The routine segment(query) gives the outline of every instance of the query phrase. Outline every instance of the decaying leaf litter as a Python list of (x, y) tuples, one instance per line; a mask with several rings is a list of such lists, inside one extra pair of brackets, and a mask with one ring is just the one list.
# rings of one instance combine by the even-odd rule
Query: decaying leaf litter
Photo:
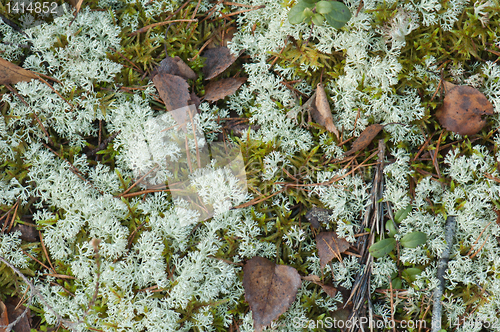
[[(260, 331), (286, 311), (295, 299), (295, 295), (300, 285), (300, 279), (309, 281), (318, 285), (331, 297), (335, 296), (336, 289), (321, 282), (321, 277), (314, 275), (300, 277), (294, 268), (274, 263), (257, 256), (246, 262), (244, 274), (245, 297), (254, 313), (254, 324), (256, 331)], [(461, 135), (475, 135), (485, 127), (487, 120), (485, 116), (493, 114), (493, 105), (475, 88), (463, 86), (453, 86), (446, 82), (445, 86), (448, 90), (442, 107), (435, 115), (443, 127)], [(168, 111), (199, 103), (199, 99), (193, 90), (190, 94), (187, 80), (196, 80), (196, 74), (178, 56), (172, 58), (168, 56), (160, 65), (156, 73), (152, 74), (152, 79)], [(327, 97), (322, 84), (318, 83), (316, 91), (306, 104), (314, 121), (335, 135), (339, 142), (341, 135), (334, 123)], [(335, 232), (320, 232), (316, 238), (322, 269), (330, 261), (335, 258), (342, 262), (341, 254), (345, 253), (350, 244), (344, 239), (338, 237)], [(385, 208), (380, 202), (383, 185), (381, 179), (384, 150), (379, 142), (379, 166), (373, 181), (375, 185), (371, 192), (372, 203), (365, 213), (364, 221), (370, 221), (375, 228), (379, 234), (383, 228), (380, 222)], [(236, 60), (235, 56), (228, 54), (228, 49), (223, 46), (209, 49), (203, 53), (209, 65), (204, 67), (203, 72), (206, 80), (211, 80), (221, 74)], [(203, 99), (214, 102), (234, 93), (247, 79), (238, 77), (221, 79), (207, 83)], [(380, 133), (384, 126), (380, 124), (372, 124), (365, 129), (345, 154), (347, 156), (366, 149)], [(38, 77), (23, 69), (1, 59), (0, 76), (5, 68), (13, 73), (0, 77), (3, 83), (13, 84), (19, 81), (25, 81)], [(357, 279), (351, 295), (355, 304), (355, 313), (360, 314), (366, 296), (367, 288), (363, 283), (369, 280), (370, 269), (366, 268), (361, 276)], [(276, 288), (269, 286), (264, 294), (273, 300), (272, 305), (264, 304), (254, 292), (259, 293), (259, 288), (256, 284), (273, 284), (274, 280)], [(374, 244), (371, 234), (368, 238), (360, 233), (361, 252), (364, 261), (369, 254), (366, 243)], [(288, 290), (279, 296), (275, 295), (282, 289)], [(282, 277), (286, 279), (283, 283), (275, 282)], [(79, 0), (78, 9), (83, 1)]]

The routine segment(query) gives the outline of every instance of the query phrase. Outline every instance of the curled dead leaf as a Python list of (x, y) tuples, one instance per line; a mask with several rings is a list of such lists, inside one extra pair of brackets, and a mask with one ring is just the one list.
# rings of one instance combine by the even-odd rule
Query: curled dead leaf
[(333, 132), (339, 140), (340, 135), (336, 127), (333, 122), (333, 118), (324, 88), (322, 84), (318, 83), (317, 85), (315, 103), (315, 107), (311, 107), (311, 114), (314, 120), (319, 124), (325, 127), (329, 132)]
[(254, 328), (256, 332), (262, 331), (264, 327), (270, 325), (272, 321), (276, 319), (287, 310), (294, 301), (298, 290), (301, 284), (301, 278), (296, 269), (285, 265), (278, 265), (264, 258), (256, 256), (247, 262), (244, 267), (243, 285), (245, 292), (245, 298), (251, 308), (254, 321)]
[(341, 254), (345, 252), (350, 246), (349, 242), (342, 238), (338, 238), (336, 232), (322, 232), (317, 235), (316, 240), (318, 252), (320, 259), (320, 265), (322, 269), (335, 257), (342, 261)]
[(211, 101), (216, 101), (224, 98), (232, 94), (245, 82), (246, 82), (247, 78), (243, 77), (233, 78), (222, 79), (214, 82), (210, 82), (205, 88), (205, 94), (204, 99)]
[(236, 60), (243, 52), (242, 50), (238, 55), (239, 56), (234, 56), (227, 47), (223, 46), (220, 47), (208, 49), (204, 51), (203, 56), (207, 58), (204, 66), (203, 71), (202, 69), (206, 81), (213, 78), (220, 74), (226, 69), (233, 64)]
[(378, 124), (374, 124), (367, 127), (354, 142), (352, 145), (351, 150), (348, 151), (344, 154), (349, 155), (355, 153), (367, 147), (377, 135), (384, 127), (383, 125)]
[(448, 84), (444, 86), (450, 88), (446, 93), (442, 107), (436, 112), (436, 116), (440, 124), (446, 129), (462, 135), (473, 135), (478, 133), (487, 124), (486, 115), (494, 115), (493, 106), (484, 95), (476, 89), (469, 86), (452, 86)]
[(33, 79), (38, 77), (32, 72), (28, 70), (22, 68), (4, 59), (0, 58), (0, 85), (10, 84), (14, 84), (23, 81), (29, 82), (32, 78)]

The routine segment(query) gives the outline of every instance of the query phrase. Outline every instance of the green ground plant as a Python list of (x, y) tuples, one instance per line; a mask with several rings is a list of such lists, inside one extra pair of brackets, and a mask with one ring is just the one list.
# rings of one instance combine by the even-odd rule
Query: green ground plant
[[(309, 329), (294, 326), (294, 321), (317, 322), (338, 314), (360, 270), (357, 255), (343, 255), (321, 270), (314, 237), (319, 232), (304, 215), (314, 207), (330, 209), (330, 218), (320, 230), (332, 230), (354, 244), (362, 229), (361, 222), (377, 166), (378, 140), (386, 145), (383, 203), (396, 215), (384, 214), (384, 240), (391, 245), (375, 256), (370, 293), (375, 316), (386, 319), (431, 321), (431, 289), (436, 286), (436, 263), (443, 250), (444, 222), (449, 215), (457, 215), (459, 223), (444, 296), (443, 329), (475, 332), (493, 321), (500, 304), (497, 213), (500, 199), (498, 187), (498, 115), (500, 104), (500, 69), (496, 63), (500, 52), (500, 5), (493, 1), (474, 3), (459, 1), (392, 1), (338, 2), (350, 15), (336, 19), (332, 1), (299, 2), (242, 1), (241, 7), (227, 2), (113, 1), (85, 1), (70, 28), (71, 15), (23, 35), (3, 23), (0, 27), (0, 56), (24, 68), (47, 74), (65, 102), (41, 83), (19, 83), (10, 87), (0, 86), (2, 100), (0, 185), (1, 232), (0, 256), (7, 258), (25, 275), (31, 277), (48, 302), (34, 300), (32, 328), (38, 331), (69, 330), (70, 326), (59, 323), (49, 306), (69, 322), (83, 321), (80, 330), (107, 331), (225, 331), (252, 331), (252, 317), (241, 286), (245, 261), (258, 255), (295, 268), (303, 276), (316, 275), (339, 290), (335, 297), (328, 296), (319, 285), (304, 280), (295, 302), (273, 327), (286, 331)], [(212, 104), (204, 102), (199, 106), (204, 128), (237, 144), (244, 158), (248, 189), (254, 203), (185, 227), (178, 226), (171, 193), (133, 185), (137, 180), (127, 159), (135, 144), (131, 127), (144, 128), (147, 119), (165, 113), (165, 107), (150, 80), (151, 71), (167, 56), (179, 56), (199, 77), (188, 81), (191, 90), (201, 97), (205, 94), (204, 61), (200, 51), (212, 39), (218, 43), (229, 26), (238, 30), (229, 46), (232, 50), (248, 49), (221, 77), (249, 76), (248, 86), (229, 97)], [(439, 80), (474, 86), (487, 95), (497, 112), (479, 134), (464, 138), (442, 128), (434, 114), (442, 103)], [(335, 122), (342, 133), (341, 140), (318, 124), (312, 123), (299, 108), (320, 81), (325, 85)], [(104, 52), (72, 54), (97, 72), (102, 65), (103, 76), (81, 78), (54, 58), (80, 41), (75, 50), (91, 42)], [(0, 265), (0, 301), (30, 293), (20, 277), (5, 265)], [(385, 127), (367, 147), (346, 160), (343, 156), (358, 135), (370, 124), (403, 123)], [(6, 229), (18, 224), (30, 225), (44, 236), (30, 243)], [(251, 126), (240, 138), (231, 133), (230, 118), (248, 119)], [(92, 38), (91, 22), (103, 21), (103, 38)], [(136, 34), (137, 29), (161, 22), (192, 18), (199, 21), (166, 23)], [(334, 176), (348, 174), (341, 180), (321, 186)], [(35, 43), (31, 48), (13, 47), (28, 40)], [(98, 250), (89, 243), (95, 238), (102, 240)], [(45, 106), (40, 100), (51, 100), (56, 107)], [(467, 319), (478, 323), (479, 328), (467, 326)], [(418, 236), (417, 243), (407, 245), (411, 236)], [(12, 88), (25, 100), (29, 107), (11, 92)], [(325, 327), (314, 326), (308, 330), (329, 331)], [(48, 135), (42, 130), (33, 114), (38, 116)], [(265, 5), (268, 13), (254, 7)], [(66, 103), (75, 106), (71, 114)]]

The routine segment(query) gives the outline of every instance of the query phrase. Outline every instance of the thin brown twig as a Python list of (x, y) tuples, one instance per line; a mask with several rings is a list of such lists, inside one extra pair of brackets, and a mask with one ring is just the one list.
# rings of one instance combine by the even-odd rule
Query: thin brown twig
[(239, 11), (226, 14), (223, 15), (218, 18), (221, 19), (236, 15), (247, 12), (259, 9), (265, 8), (265, 5), (261, 5), (253, 7), (252, 8)]
[(22, 249), (21, 250), (22, 252), (29, 257), (34, 260), (38, 263), (44, 267), (48, 270), (50, 271), (50, 268), (36, 258), (27, 252)]
[(104, 192), (94, 186), (92, 182), (90, 180), (86, 179), (82, 176), (80, 171), (70, 162), (44, 143), (42, 143), (42, 144), (57, 156), (67, 162), (71, 168), (72, 172), (76, 175), (83, 181), (90, 185), (92, 188), (96, 190), (103, 195), (105, 193)]
[(9, 84), (5, 84), (5, 87), (7, 87), (7, 89), (16, 95), (25, 105), (26, 106), (32, 110), (32, 114), (46, 136), (49, 142), (52, 146), (55, 146), (55, 144), (50, 137), (50, 136), (35, 112), (31, 107), (17, 92)]
[(235, 6), (240, 7), (251, 8), (254, 6), (250, 5), (242, 4), (231, 2), (226, 2), (228, 1), (222, 3), (225, 5)]
[(16, 206), (10, 223), (9, 227), (7, 231), (7, 233), (9, 233), (13, 226), (17, 213), (19, 205), (19, 199), (18, 199), (15, 204)]
[(280, 51), (278, 55), (275, 56), (275, 58), (271, 64), (270, 68), (272, 68), (276, 62), (283, 52), (287, 45), (288, 40), (290, 37), (288, 34), (284, 42), (284, 45)]
[(51, 84), (50, 84), (46, 81), (40, 77), (38, 77), (38, 79), (48, 86), (48, 87), (62, 99), (70, 106), (70, 110), (73, 111), (74, 111), (74, 106), (66, 99), (56, 90), (52, 86)]
[(135, 181), (133, 185), (126, 189), (123, 193), (116, 196), (117, 197), (121, 197), (125, 195), (139, 183), (148, 175), (158, 168), (160, 166), (158, 165), (157, 165), (154, 167), (149, 171), (142, 176), (136, 181)]
[(248, 202), (241, 204), (237, 206), (232, 207), (231, 209), (242, 208), (243, 208), (257, 204), (266, 200), (285, 191), (286, 188), (284, 188), (270, 195), (260, 199), (254, 199)]
[(29, 302), (24, 311), (15, 321), (9, 324), (7, 328), (11, 328), (16, 325), (19, 321), (27, 312), (30, 307), (32, 300), (34, 294), (38, 299), (56, 318), (60, 322), (73, 329), (77, 329), (74, 323), (64, 319), (49, 305), (42, 294), (38, 290), (30, 280), (13, 265), (4, 258), (5, 257), (0, 256), (0, 261), (4, 263), (23, 279), (24, 282), (30, 287), (31, 291)]
[[(439, 148), (441, 139), (444, 132), (445, 131), (441, 131), (440, 135), (437, 142), (436, 149), (433, 153), (430, 149), (429, 153), (430, 153), (432, 158), (432, 162), (437, 172), (437, 174), (440, 180), (442, 178), (437, 160), (439, 152)], [(444, 184), (441, 185), (444, 186)]]
[(488, 235), (483, 243), (477, 251), (472, 255), (470, 257), (471, 260), (480, 252), (486, 243), (489, 238), (491, 234), (488, 234)]
[(41, 231), (39, 231), (40, 242), (42, 246), (43, 252), (44, 252), (48, 262), (54, 274), (58, 274), (57, 273), (52, 264), (46, 248), (44, 243), (43, 238)]
[(61, 274), (57, 274), (45, 273), (47, 274), (42, 274), (44, 275), (53, 277), (63, 279), (73, 279), (75, 280), (78, 279), (72, 276), (69, 276)]
[(215, 34), (213, 34), (202, 46), (198, 52), (195, 56), (187, 60), (190, 61), (190, 62), (195, 60), (208, 45), (215, 37)]
[(148, 189), (146, 190), (140, 191), (138, 192), (130, 193), (120, 196), (125, 198), (138, 196), (143, 194), (159, 192), (166, 191), (177, 191), (173, 189)]
[[(198, 0), (197, 4), (193, 13), (191, 17), (191, 19), (194, 19), (196, 15), (201, 2), (201, 0)], [(190, 26), (191, 22), (189, 22), (186, 28), (186, 31)]]
[(15, 203), (7, 212), (6, 211), (2, 217), (0, 217), (0, 221), (4, 219), (7, 215), (6, 221), (5, 221), (1, 232), (3, 233), (5, 230), (8, 224), (8, 219), (7, 221), (8, 217), (9, 219), (10, 213), (15, 207)]
[(435, 134), (433, 134), (429, 136), (429, 137), (420, 148), (419, 150), (413, 159), (412, 162), (415, 162), (422, 152), (427, 146), (431, 140), (434, 135)]
[(112, 47), (110, 47), (111, 50), (120, 56), (128, 62), (138, 71), (142, 74), (144, 74), (144, 71), (142, 70), (135, 64), (129, 59), (126, 57), (120, 52)]
[(205, 18), (204, 18), (199, 22), (201, 23), (210, 18), (215, 10), (219, 4), (223, 2), (225, 0), (219, 0), (207, 13)]

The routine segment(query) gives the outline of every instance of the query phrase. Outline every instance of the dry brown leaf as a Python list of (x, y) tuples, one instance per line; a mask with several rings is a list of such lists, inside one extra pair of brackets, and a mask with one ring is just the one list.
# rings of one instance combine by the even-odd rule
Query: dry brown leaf
[(203, 72), (206, 81), (213, 78), (220, 74), (226, 69), (233, 64), (242, 52), (237, 56), (232, 55), (227, 47), (223, 46), (220, 47), (208, 49), (203, 53), (203, 57), (207, 58), (204, 65)]
[[(10, 322), (14, 322), (24, 311), (26, 309), (25, 305), (21, 305), (16, 309), (19, 303), (20, 299), (16, 297), (10, 299), (5, 305), (7, 309), (8, 314), (8, 318)], [(14, 327), (14, 331), (19, 332), (31, 332), (30, 319), (30, 312), (29, 308), (27, 312)]]
[(306, 280), (318, 285), (325, 291), (325, 293), (332, 298), (336, 295), (338, 289), (330, 285), (327, 285), (323, 283), (320, 281), (320, 277), (316, 275), (309, 275), (301, 278), (304, 280)]
[(270, 325), (272, 321), (276, 319), (287, 310), (294, 301), (298, 290), (301, 284), (301, 278), (295, 268), (283, 265), (278, 265), (264, 258), (256, 256), (247, 262), (244, 267), (243, 285), (245, 292), (245, 298), (251, 308), (254, 321), (254, 328), (256, 332), (262, 331), (264, 327)]
[(10, 84), (14, 84), (23, 81), (29, 82), (32, 79), (38, 77), (34, 73), (28, 70), (22, 68), (4, 59), (0, 58), (0, 85)]
[(243, 77), (237, 78), (228, 78), (219, 80), (214, 82), (210, 82), (205, 88), (205, 93), (204, 100), (214, 101), (213, 102), (224, 98), (234, 93), (242, 84), (246, 82), (247, 78)]
[(313, 118), (317, 123), (326, 128), (329, 132), (333, 132), (336, 136), (338, 140), (340, 137), (339, 133), (333, 122), (333, 118), (324, 88), (322, 84), (318, 82), (316, 91), (315, 108), (311, 108), (311, 114)]
[[(4, 303), (0, 300), (0, 325), (5, 326), (9, 325), (9, 322), (7, 309)], [(0, 332), (6, 331), (6, 328), (0, 328)]]
[(354, 142), (352, 145), (351, 150), (347, 151), (345, 155), (349, 155), (357, 152), (367, 147), (377, 135), (384, 127), (383, 125), (378, 124), (374, 124), (367, 127)]
[[(486, 115), (494, 115), (493, 106), (484, 95), (476, 89), (469, 86), (457, 86), (453, 87), (448, 83), (449, 90), (446, 93), (442, 107), (436, 113), (436, 117), (441, 125), (448, 130), (463, 135), (475, 135), (487, 124)], [(445, 90), (447, 86), (445, 82)]]
[(329, 285), (321, 284), (323, 285), (320, 285), (325, 292), (330, 298), (334, 298), (337, 292), (337, 288), (334, 287)]
[(11, 231), (12, 233), (16, 231), (22, 232), (21, 233), (20, 238), (28, 242), (35, 242), (39, 241), (38, 234), (38, 232), (35, 227), (32, 227), (28, 225), (18, 223), (13, 227), (12, 227)]
[(188, 101), (190, 100), (189, 87), (185, 79), (178, 76), (164, 73), (159, 73), (153, 77), (153, 81), (158, 91), (161, 98), (164, 102), (167, 109), (167, 111), (172, 111), (183, 107), (188, 106)]
[(160, 62), (159, 66), (155, 68), (151, 75), (152, 78), (159, 73), (169, 74), (179, 76), (185, 79), (197, 79), (198, 76), (196, 74), (180, 57), (176, 56), (173, 58), (167, 55), (167, 57)]
[(194, 71), (179, 57), (175, 55), (174, 60), (178, 67), (180, 74), (179, 76), (183, 77), (187, 79), (192, 79), (194, 80), (198, 78), (198, 77)]
[(199, 97), (193, 92), (190, 93), (190, 100), (188, 101), (188, 105), (192, 105), (194, 104), (197, 110), (201, 102)]
[(320, 259), (320, 265), (322, 269), (335, 257), (342, 261), (341, 257), (341, 253), (344, 253), (350, 246), (349, 242), (342, 238), (338, 238), (336, 232), (322, 232), (317, 235), (316, 240), (318, 252)]

